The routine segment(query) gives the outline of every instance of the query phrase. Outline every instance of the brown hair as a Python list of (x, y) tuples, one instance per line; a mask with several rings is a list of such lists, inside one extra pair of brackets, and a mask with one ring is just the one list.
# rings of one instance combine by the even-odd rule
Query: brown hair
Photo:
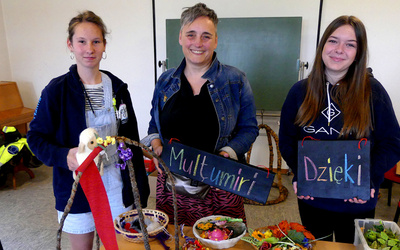
[(218, 18), (217, 15), (214, 10), (211, 9), (206, 6), (207, 5), (203, 3), (199, 3), (195, 5), (194, 6), (185, 8), (186, 9), (182, 12), (180, 22), (181, 26), (181, 30), (185, 25), (193, 23), (198, 17), (208, 17), (213, 23), (217, 31)]
[(72, 39), (74, 35), (76, 26), (81, 23), (86, 22), (90, 22), (98, 26), (102, 32), (104, 43), (106, 42), (105, 36), (108, 34), (106, 26), (100, 17), (95, 14), (94, 12), (90, 11), (85, 11), (81, 13), (80, 13), (75, 17), (70, 20), (68, 28), (68, 38), (71, 43), (72, 43)]
[(352, 133), (358, 138), (367, 137), (372, 127), (370, 103), (371, 101), (371, 88), (369, 82), (367, 68), (366, 68), (368, 52), (367, 45), (367, 36), (365, 28), (362, 22), (357, 18), (353, 16), (340, 16), (330, 23), (323, 35), (317, 49), (313, 67), (307, 82), (307, 90), (305, 98), (297, 114), (295, 123), (301, 126), (311, 125), (313, 121), (317, 118), (318, 114), (323, 108), (324, 102), (327, 95), (325, 85), (326, 81), (325, 70), (325, 65), (322, 59), (322, 54), (325, 44), (332, 33), (338, 28), (344, 25), (350, 25), (354, 29), (357, 42), (357, 51), (355, 60), (350, 66), (344, 78), (339, 81), (340, 84), (336, 86), (332, 94), (332, 98), (340, 107), (343, 113), (344, 124), (341, 133), (342, 137), (346, 138)]

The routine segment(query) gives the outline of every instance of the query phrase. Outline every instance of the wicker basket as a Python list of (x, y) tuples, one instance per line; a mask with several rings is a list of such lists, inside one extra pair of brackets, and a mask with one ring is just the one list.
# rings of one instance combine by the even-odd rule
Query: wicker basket
[[(119, 215), (114, 221), (114, 226), (117, 232), (118, 233), (122, 234), (123, 238), (128, 241), (135, 243), (140, 243), (144, 242), (144, 237), (142, 233), (132, 233), (125, 230), (122, 225), (126, 223), (131, 223), (138, 218), (138, 214), (137, 210), (132, 210)], [(153, 218), (157, 218), (161, 226), (155, 230), (148, 232), (149, 237), (148, 240), (151, 241), (155, 239), (156, 235), (162, 231), (167, 227), (169, 220), (168, 216), (163, 212), (157, 210), (147, 209), (143, 209), (142, 212), (145, 217)]]

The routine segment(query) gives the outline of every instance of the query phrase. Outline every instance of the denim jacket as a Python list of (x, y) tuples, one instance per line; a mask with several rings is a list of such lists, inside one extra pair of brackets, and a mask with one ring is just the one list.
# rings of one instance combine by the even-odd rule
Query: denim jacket
[[(224, 146), (224, 151), (227, 151), (232, 157), (229, 147), (238, 157), (243, 157), (255, 140), (258, 135), (258, 129), (256, 117), (256, 109), (252, 90), (248, 81), (244, 73), (234, 67), (222, 64), (218, 60), (214, 51), (214, 58), (209, 70), (201, 77), (208, 80), (207, 87), (217, 113), (219, 125), (219, 133), (218, 140), (213, 151), (221, 150)], [(186, 66), (186, 61), (184, 58), (179, 67), (168, 70), (161, 75), (156, 85), (153, 96), (151, 114), (151, 119), (148, 130), (148, 136), (141, 141), (146, 145), (150, 145), (152, 140), (158, 138), (163, 141), (160, 127), (159, 112), (173, 95), (179, 91), (181, 85), (180, 78)]]

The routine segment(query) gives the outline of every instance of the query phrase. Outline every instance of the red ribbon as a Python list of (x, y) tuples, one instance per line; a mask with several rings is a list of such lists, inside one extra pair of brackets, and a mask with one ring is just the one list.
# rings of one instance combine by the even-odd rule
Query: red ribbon
[(358, 144), (358, 148), (361, 149), (361, 145), (360, 145), (362, 141), (365, 141), (364, 147), (367, 143), (367, 139), (365, 138), (361, 138), (363, 139), (360, 139)]
[(319, 141), (319, 139), (316, 139), (311, 136), (305, 136), (302, 141), (302, 144), (301, 144), (303, 147), (304, 140), (308, 138), (314, 140)]
[(258, 165), (257, 167), (264, 169), (266, 169), (268, 171), (267, 178), (269, 178), (270, 170), (270, 169), (263, 165)]
[(172, 142), (173, 140), (174, 142), (174, 140), (179, 142), (180, 140), (176, 138), (171, 138), (169, 142), (170, 145)]
[(96, 147), (75, 172), (83, 172), (79, 183), (80, 183), (88, 201), (94, 218), (96, 229), (106, 250), (118, 250), (118, 246), (114, 227), (112, 215), (106, 191), (97, 167), (93, 160), (101, 152), (102, 148), (100, 147)]

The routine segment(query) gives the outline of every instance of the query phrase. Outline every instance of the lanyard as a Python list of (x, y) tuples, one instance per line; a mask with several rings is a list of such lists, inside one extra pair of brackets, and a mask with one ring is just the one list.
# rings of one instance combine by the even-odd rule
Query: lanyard
[(81, 86), (82, 88), (86, 99), (89, 104), (90, 107), (95, 117), (96, 117), (96, 115), (92, 105), (89, 97), (87, 93), (86, 89), (83, 84), (81, 80), (80, 79)]

